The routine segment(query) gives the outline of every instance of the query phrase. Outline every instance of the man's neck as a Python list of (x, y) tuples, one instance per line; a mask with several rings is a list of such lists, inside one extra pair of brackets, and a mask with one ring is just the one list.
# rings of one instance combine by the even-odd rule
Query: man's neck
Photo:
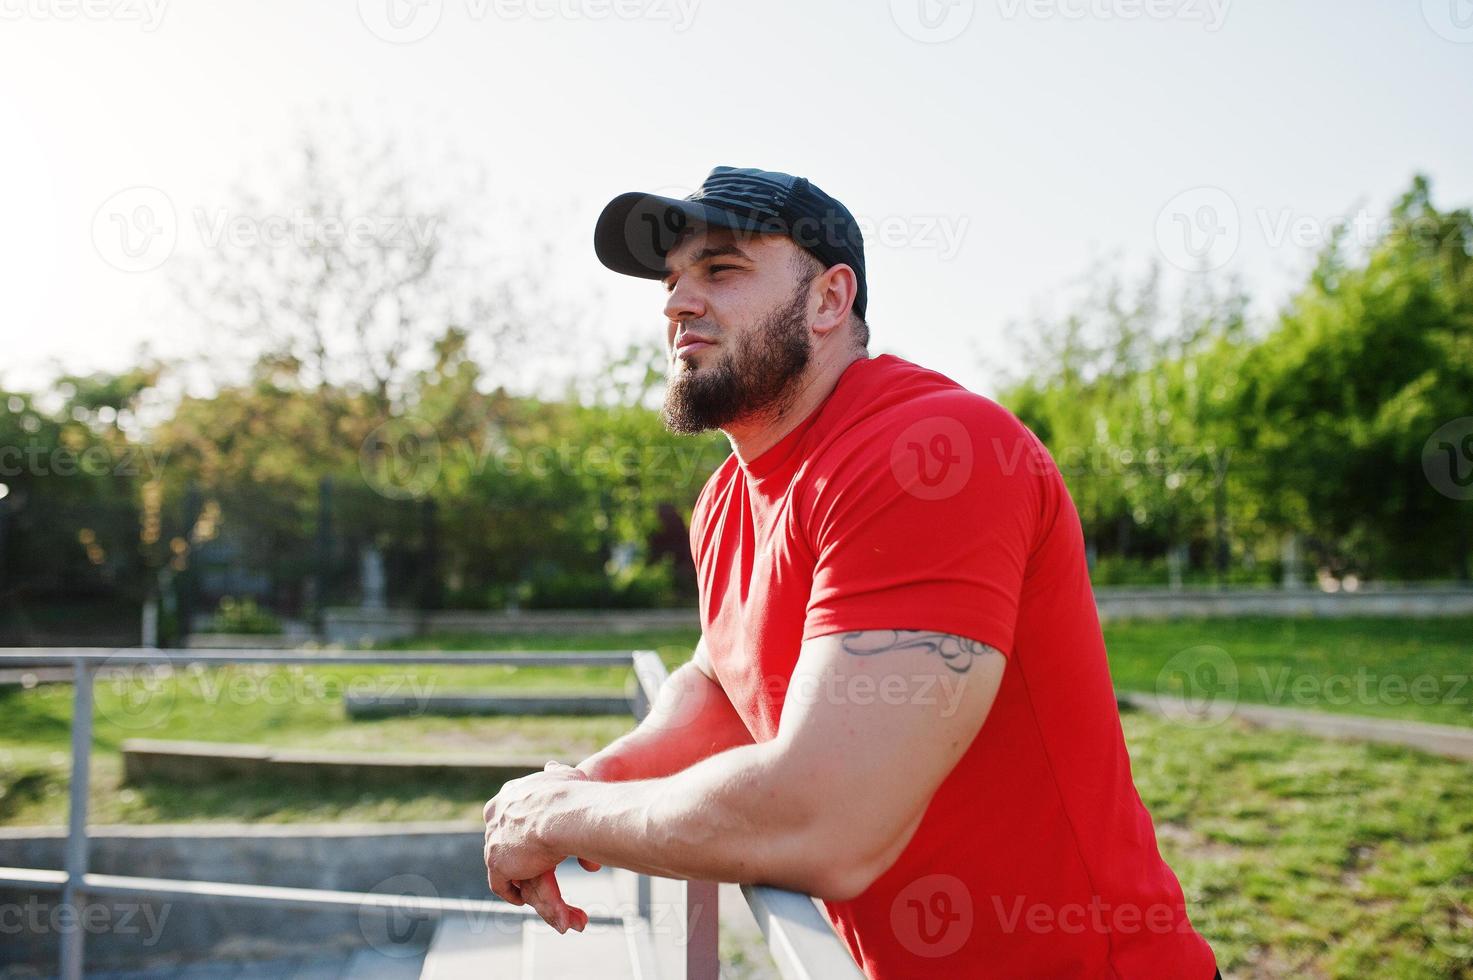
[(756, 459), (779, 442), (828, 398), (845, 370), (856, 361), (868, 359), (869, 353), (846, 346), (827, 355), (818, 355), (799, 383), (794, 396), (779, 414), (759, 418), (750, 422), (735, 423), (723, 428), (738, 459), (744, 464)]

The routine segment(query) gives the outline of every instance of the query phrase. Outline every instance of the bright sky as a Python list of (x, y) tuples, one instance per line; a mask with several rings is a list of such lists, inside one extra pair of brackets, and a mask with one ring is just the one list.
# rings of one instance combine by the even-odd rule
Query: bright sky
[(1010, 363), (1007, 325), (1050, 301), (1101, 257), (1212, 265), (1241, 276), (1266, 312), (1300, 279), (1330, 222), (1364, 207), (1379, 216), (1418, 170), (1430, 174), (1441, 206), (1473, 203), (1473, 4), (1466, 0), (822, 0), (254, 0), (0, 0), (0, 384), (33, 384), (58, 360), (70, 372), (122, 366), (144, 339), (167, 353), (191, 342), (166, 313), (180, 256), (202, 247), (193, 221), (180, 217), (175, 248), (146, 272), (157, 256), (118, 256), (119, 225), (162, 195), (178, 216), (225, 206), (237, 180), (260, 176), (294, 144), (299, 123), (338, 105), (414, 147), (437, 145), (485, 166), (496, 194), (560, 215), (549, 235), (568, 247), (559, 282), (598, 303), (606, 338), (662, 335), (660, 285), (608, 274), (593, 257), (590, 234), (600, 206), (622, 190), (690, 190), (715, 163), (783, 170), (810, 177), (867, 222), (873, 343), (988, 391), (984, 362)]

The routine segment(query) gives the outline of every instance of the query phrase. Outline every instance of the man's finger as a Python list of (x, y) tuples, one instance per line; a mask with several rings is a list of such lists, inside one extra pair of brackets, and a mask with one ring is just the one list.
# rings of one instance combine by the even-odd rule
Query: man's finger
[(582, 931), (587, 922), (587, 915), (582, 910), (571, 907), (563, 900), (554, 871), (550, 870), (535, 878), (520, 882), (522, 893), (544, 919), (562, 934), (570, 927)]
[(555, 870), (549, 870), (542, 878), (538, 885), (545, 883), (563, 916), (565, 928), (570, 928), (581, 932), (587, 925), (588, 917), (585, 911), (568, 903), (561, 894), (561, 888), (555, 874)]
[(601, 868), (601, 864), (581, 858), (577, 859), (581, 866), (587, 871), (592, 872), (598, 872)]
[(519, 883), (523, 894), (533, 909), (546, 922), (561, 934), (566, 928), (562, 922), (562, 911), (560, 905), (549, 898), (541, 884), (540, 879), (526, 879)]

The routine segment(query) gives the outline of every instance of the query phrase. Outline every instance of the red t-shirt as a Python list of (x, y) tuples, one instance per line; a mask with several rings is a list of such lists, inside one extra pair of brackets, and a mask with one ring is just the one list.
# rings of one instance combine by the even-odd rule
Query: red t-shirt
[[(918, 829), (895, 863), (856, 899), (823, 903), (835, 928), (867, 975), (875, 980), (946, 977), (1141, 977), (1210, 980), (1215, 956), (1189, 923), (1179, 882), (1159, 854), (1151, 820), (1134, 786), (1088, 575), (1081, 526), (1059, 471), (1039, 440), (1007, 410), (937, 374), (890, 355), (851, 364), (828, 399), (779, 443), (745, 466), (733, 455), (712, 475), (696, 504), (692, 526), (703, 628), (714, 672), (756, 741), (773, 739), (802, 641), (847, 630), (908, 629), (947, 632), (986, 643), (1009, 657), (999, 692), (981, 731), (930, 801)], [(899, 756), (874, 759), (874, 765), (905, 766)]]

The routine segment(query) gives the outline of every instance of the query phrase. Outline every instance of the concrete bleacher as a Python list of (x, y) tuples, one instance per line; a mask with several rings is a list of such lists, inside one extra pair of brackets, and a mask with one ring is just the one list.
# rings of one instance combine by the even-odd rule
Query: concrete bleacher
[(591, 874), (584, 872), (570, 859), (558, 873), (563, 896), (572, 905), (593, 913), (627, 913), (625, 925), (591, 924), (582, 932), (559, 933), (539, 920), (508, 924), (484, 917), (445, 915), (438, 924), (423, 963), (422, 980), (564, 980), (647, 980), (652, 977), (684, 976), (680, 937), (660, 928), (667, 920), (656, 917), (654, 928), (634, 915), (636, 880), (631, 872), (607, 868)]

